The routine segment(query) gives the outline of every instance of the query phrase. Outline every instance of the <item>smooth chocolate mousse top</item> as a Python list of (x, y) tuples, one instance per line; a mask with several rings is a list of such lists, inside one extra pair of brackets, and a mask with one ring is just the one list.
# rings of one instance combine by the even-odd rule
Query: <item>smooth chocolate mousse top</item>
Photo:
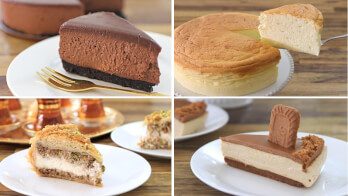
[(245, 146), (252, 148), (269, 153), (285, 157), (293, 160), (299, 163), (303, 164), (304, 172), (308, 166), (309, 167), (314, 160), (319, 156), (324, 146), (324, 140), (316, 136), (312, 135), (307, 136), (300, 139), (297, 139), (295, 148), (285, 148), (269, 141), (267, 135), (261, 135), (241, 134), (237, 134), (225, 137), (221, 137), (221, 140), (225, 142), (237, 144)]
[(41, 5), (46, 6), (53, 5), (51, 6), (64, 5), (72, 5), (83, 6), (81, 2), (78, 0), (2, 0), (2, 1), (14, 3), (17, 3), (31, 5), (39, 6)]
[(137, 28), (126, 20), (122, 18), (111, 12), (97, 12), (97, 13), (81, 16), (70, 20), (63, 24), (60, 29), (60, 33), (65, 32), (74, 31), (72, 32), (80, 31), (78, 32), (92, 33), (96, 36), (110, 37), (114, 39), (139, 44), (145, 47), (152, 48), (158, 52), (162, 49), (152, 38), (142, 31)]

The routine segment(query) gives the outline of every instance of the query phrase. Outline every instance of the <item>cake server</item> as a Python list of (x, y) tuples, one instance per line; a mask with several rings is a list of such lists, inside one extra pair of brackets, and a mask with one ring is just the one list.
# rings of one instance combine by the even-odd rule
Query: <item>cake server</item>
[(159, 93), (151, 92), (143, 92), (132, 90), (123, 89), (110, 87), (106, 86), (98, 85), (90, 81), (84, 80), (75, 79), (64, 75), (48, 67), (45, 68), (48, 70), (42, 69), (40, 70), (46, 74), (45, 76), (44, 74), (37, 72), (37, 73), (40, 77), (50, 85), (58, 89), (65, 91), (74, 92), (78, 92), (90, 90), (95, 89), (102, 89), (120, 92), (130, 94), (144, 96), (166, 96), (164, 95)]

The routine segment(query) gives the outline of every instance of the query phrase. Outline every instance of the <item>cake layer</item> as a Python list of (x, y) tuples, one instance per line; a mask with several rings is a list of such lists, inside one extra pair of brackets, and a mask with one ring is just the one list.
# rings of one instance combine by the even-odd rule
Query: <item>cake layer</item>
[(237, 75), (232, 72), (227, 72), (219, 74), (211, 73), (201, 73), (188, 69), (184, 68), (178, 61), (174, 61), (174, 73), (176, 81), (192, 92), (204, 95), (215, 96), (236, 96), (249, 94), (255, 92), (268, 86), (274, 83), (277, 79), (278, 73), (278, 69), (277, 67), (278, 61), (271, 64), (266, 67), (261, 71), (250, 75), (245, 75), (243, 76)]
[(266, 153), (269, 153), (287, 158), (299, 163), (304, 166), (303, 167), (304, 172), (308, 166), (309, 167), (313, 160), (317, 158), (321, 152), (324, 146), (324, 141), (317, 137), (312, 135), (305, 137), (301, 139), (297, 139), (296, 143), (295, 148), (285, 148), (269, 141), (268, 136), (264, 135), (239, 134), (238, 134), (233, 135), (226, 137), (222, 137), (221, 140), (228, 143), (235, 144), (243, 145), (252, 148), (262, 151)]
[(311, 5), (309, 4), (296, 4), (292, 5), (288, 5), (261, 13), (260, 18), (260, 22), (259, 31), (263, 42), (268, 43), (273, 46), (287, 49), (311, 54), (315, 55), (319, 55), (321, 44), (321, 33), (323, 25), (323, 17), (320, 11)]
[(62, 24), (66, 21), (84, 14), (84, 6), (77, 0), (1, 0), (1, 15), (3, 23), (10, 28), (18, 31), (30, 34), (41, 35), (51, 35), (58, 34), (59, 29)]
[(107, 11), (121, 11), (124, 5), (124, 0), (79, 0), (84, 4), (86, 12)]
[[(270, 172), (291, 180), (298, 182), (302, 184), (306, 187), (310, 187), (316, 181), (320, 174), (326, 159), (327, 153), (327, 148), (325, 147), (320, 154), (304, 172), (303, 164), (299, 162), (292, 159), (291, 157), (279, 155), (271, 152), (266, 152), (263, 150), (257, 149), (244, 145), (222, 141), (222, 153), (225, 158), (240, 162), (247, 166), (253, 167), (259, 170), (262, 170)], [(249, 142), (257, 142), (255, 139)]]
[(298, 187), (302, 187), (305, 186), (301, 183), (291, 179), (285, 177), (271, 172), (269, 171), (259, 169), (249, 165), (247, 165), (239, 161), (237, 161), (231, 158), (224, 158), (225, 162), (229, 165), (236, 168), (259, 175), (270, 178), (274, 180), (289, 184), (290, 185)]
[(90, 68), (83, 67), (71, 64), (63, 60), (62, 59), (63, 68), (68, 72), (84, 76), (90, 78), (104, 81), (113, 83), (118, 84), (125, 87), (128, 87), (148, 92), (152, 92), (154, 84), (143, 81), (137, 80), (133, 80), (125, 78), (120, 77), (116, 75), (114, 75), (100, 71)]
[(107, 12), (100, 12), (83, 16), (70, 20), (62, 25), (60, 31), (60, 44), (59, 53), (62, 60), (71, 64), (79, 66), (94, 69), (106, 73), (133, 80), (139, 80), (158, 85), (160, 73), (157, 60), (161, 48), (153, 39), (143, 32), (132, 25), (127, 21), (117, 16), (113, 13)]
[(206, 117), (207, 119), (208, 114), (206, 111), (204, 114), (196, 118), (189, 121), (183, 122), (179, 121), (178, 119), (174, 118), (174, 137), (176, 137), (191, 134), (201, 130), (205, 125)]

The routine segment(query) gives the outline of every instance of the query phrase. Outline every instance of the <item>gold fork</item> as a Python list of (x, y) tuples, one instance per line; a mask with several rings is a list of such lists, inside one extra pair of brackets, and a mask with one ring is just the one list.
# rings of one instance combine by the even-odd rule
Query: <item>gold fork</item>
[(164, 95), (159, 93), (149, 92), (143, 92), (131, 90), (116, 88), (98, 85), (86, 80), (80, 80), (68, 77), (48, 67), (45, 68), (48, 70), (42, 69), (41, 69), (47, 76), (41, 73), (37, 72), (36, 73), (44, 80), (50, 85), (58, 89), (66, 91), (75, 92), (85, 91), (93, 89), (102, 89), (115, 91), (125, 93), (136, 95), (147, 96), (166, 96)]

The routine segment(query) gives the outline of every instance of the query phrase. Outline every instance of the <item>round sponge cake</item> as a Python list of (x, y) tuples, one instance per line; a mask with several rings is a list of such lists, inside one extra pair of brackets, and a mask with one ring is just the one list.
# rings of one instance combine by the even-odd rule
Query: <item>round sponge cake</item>
[(259, 23), (258, 16), (248, 14), (236, 13), (222, 13), (220, 14), (212, 14), (200, 17), (187, 22), (181, 25), (175, 29), (174, 53), (175, 79), (186, 88), (196, 93), (204, 95), (225, 96), (233, 96), (249, 94), (270, 85), (276, 81), (278, 73), (277, 65), (280, 59), (280, 54), (279, 50), (258, 40), (246, 35), (253, 31), (257, 31)]

